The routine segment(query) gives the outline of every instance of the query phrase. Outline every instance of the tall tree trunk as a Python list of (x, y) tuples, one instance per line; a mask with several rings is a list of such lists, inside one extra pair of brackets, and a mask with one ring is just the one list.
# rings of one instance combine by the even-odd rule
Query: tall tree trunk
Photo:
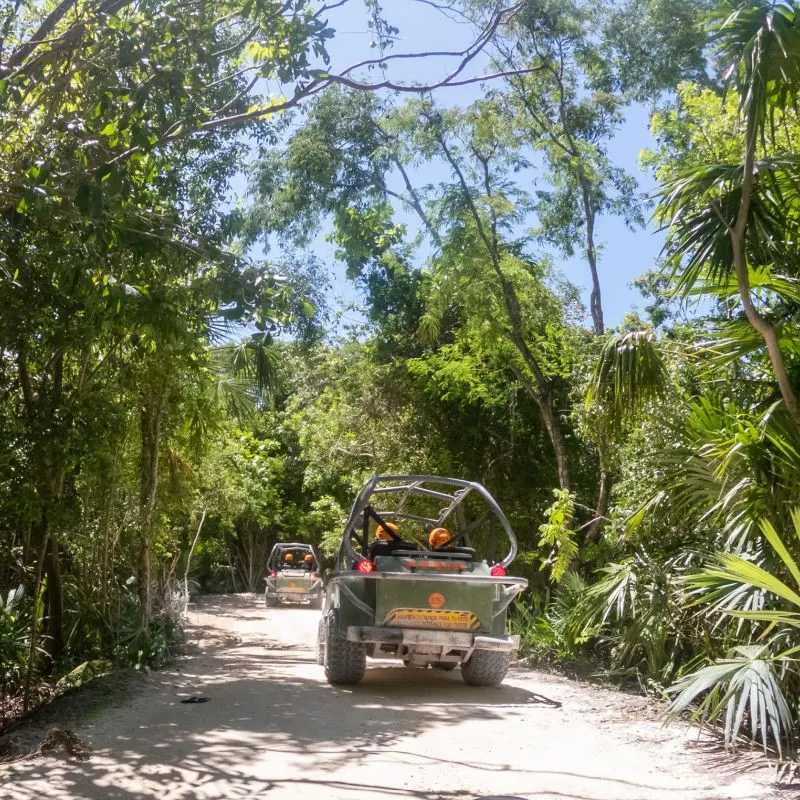
[(756, 308), (752, 300), (748, 271), (746, 248), (746, 233), (748, 225), (754, 180), (756, 142), (757, 132), (754, 119), (754, 115), (748, 120), (743, 169), (743, 177), (740, 206), (735, 224), (729, 231), (731, 239), (734, 269), (737, 281), (737, 287), (748, 322), (764, 339), (775, 377), (784, 403), (795, 424), (800, 428), (800, 403), (788, 375), (778, 337), (774, 327)]
[(591, 521), (587, 527), (586, 540), (591, 541), (597, 539), (606, 521), (606, 514), (608, 507), (610, 493), (613, 483), (613, 476), (601, 463), (599, 479), (598, 494), (595, 511), (595, 517)]
[[(501, 262), (501, 253), (497, 230), (497, 221), (490, 208), (490, 225), (487, 229), (481, 214), (474, 201), (464, 174), (458, 162), (441, 133), (437, 131), (436, 138), (462, 189), (465, 202), (469, 208), (479, 235), (485, 246), (493, 269), (497, 277), (508, 316), (508, 326), (506, 336), (519, 352), (531, 377), (514, 368), (515, 374), (526, 387), (539, 408), (554, 451), (560, 488), (570, 491), (571, 485), (566, 446), (552, 406), (551, 382), (543, 372), (535, 355), (531, 350), (526, 340), (522, 310), (514, 284), (504, 271)], [(484, 189), (488, 198), (493, 197), (488, 161), (476, 153), (483, 166), (484, 174)]]
[(44, 573), (46, 580), (47, 613), (46, 632), (48, 637), (46, 649), (52, 661), (56, 661), (63, 653), (63, 589), (61, 576), (59, 547), (55, 535), (51, 532), (47, 535), (46, 552), (44, 563)]
[(158, 485), (158, 459), (160, 446), (162, 415), (162, 398), (160, 392), (153, 395), (145, 395), (140, 414), (141, 442), (140, 467), (140, 536), (138, 582), (139, 596), (142, 613), (142, 626), (147, 628), (152, 612), (151, 583), (151, 557), (153, 521)]
[(590, 270), (592, 282), (592, 288), (590, 296), (590, 308), (595, 334), (599, 336), (604, 334), (604, 321), (602, 305), (602, 299), (597, 260), (597, 253), (594, 239), (595, 213), (592, 196), (592, 190), (590, 182), (585, 177), (581, 168), (580, 170), (580, 180), (586, 227), (585, 250)]
[(43, 570), (48, 540), (46, 511), (42, 513), (39, 523), (33, 528), (34, 542), (38, 545), (37, 550), (36, 569), (31, 602), (32, 608), (29, 635), (29, 648), (23, 700), (23, 710), (27, 711), (30, 705), (31, 693), (33, 681), (33, 674), (37, 664), (37, 652), (39, 625), (38, 612), (38, 602), (42, 584)]
[(571, 481), (569, 464), (565, 441), (552, 407), (552, 401), (549, 395), (542, 395), (541, 391), (531, 378), (526, 375), (520, 368), (512, 365), (512, 371), (534, 401), (538, 408), (553, 448), (555, 458), (557, 475), (560, 489), (571, 491)]

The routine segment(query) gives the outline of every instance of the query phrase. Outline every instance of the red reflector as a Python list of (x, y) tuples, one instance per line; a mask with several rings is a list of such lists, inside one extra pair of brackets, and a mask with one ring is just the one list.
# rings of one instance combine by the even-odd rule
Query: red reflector
[(375, 566), (370, 560), (362, 559), (356, 563), (355, 568), (360, 572), (365, 573), (369, 573), (374, 572)]
[(317, 576), (318, 575), (314, 572), (312, 572), (309, 577), (311, 578), (309, 579), (315, 579)]
[(270, 578), (275, 578), (277, 577), (277, 573), (273, 571), (270, 575)]
[(490, 572), (491, 576), (500, 577), (506, 576), (506, 570), (502, 564), (496, 564), (491, 568)]

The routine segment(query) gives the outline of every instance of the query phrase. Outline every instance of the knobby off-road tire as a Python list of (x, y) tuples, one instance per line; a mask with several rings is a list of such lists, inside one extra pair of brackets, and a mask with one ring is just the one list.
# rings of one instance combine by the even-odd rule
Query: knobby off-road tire
[(318, 627), (317, 639), (315, 652), (316, 662), (319, 666), (324, 666), (325, 660), (325, 645), (327, 626), (327, 621), (324, 616), (319, 622)]
[(311, 609), (321, 609), (323, 604), (323, 596), (319, 595), (318, 597), (311, 599), (309, 604)]
[(265, 592), (265, 603), (266, 607), (271, 608), (277, 607), (279, 603), (277, 596), (272, 596)]
[(340, 634), (338, 630), (335, 617), (329, 617), (325, 622), (325, 644), (324, 663), (326, 678), (330, 684), (349, 685), (358, 683), (363, 677), (366, 669), (366, 649), (362, 643), (349, 641)]
[(461, 664), (461, 671), (463, 679), (468, 685), (495, 687), (499, 686), (505, 678), (511, 659), (511, 653), (507, 651), (498, 651), (476, 650), (472, 654), (469, 660)]

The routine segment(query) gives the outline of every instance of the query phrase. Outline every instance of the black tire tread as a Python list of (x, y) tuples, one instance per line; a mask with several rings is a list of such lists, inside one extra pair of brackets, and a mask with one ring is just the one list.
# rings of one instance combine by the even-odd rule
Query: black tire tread
[(325, 654), (325, 641), (326, 637), (327, 621), (325, 617), (319, 620), (315, 657), (316, 663), (321, 666), (324, 666)]
[(463, 680), (469, 685), (475, 686), (498, 687), (503, 681), (510, 665), (511, 653), (506, 651), (475, 650), (468, 661), (462, 663), (461, 668)]
[(366, 650), (364, 644), (349, 641), (339, 633), (334, 616), (326, 619), (325, 628), (325, 645), (324, 664), (326, 677), (329, 683), (336, 685), (352, 685), (357, 683), (363, 678), (366, 668)]

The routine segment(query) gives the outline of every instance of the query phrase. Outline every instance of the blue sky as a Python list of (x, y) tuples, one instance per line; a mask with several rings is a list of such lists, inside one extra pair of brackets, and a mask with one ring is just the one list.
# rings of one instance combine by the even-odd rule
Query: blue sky
[[(640, 293), (630, 285), (633, 280), (654, 266), (663, 242), (663, 236), (650, 225), (645, 230), (629, 231), (620, 218), (602, 217), (598, 224), (597, 239), (600, 249), (600, 272), (606, 325), (617, 326), (628, 311), (644, 306)], [(432, 7), (410, 0), (386, 0), (383, 12), (400, 31), (393, 49), (388, 51), (397, 53), (461, 49), (474, 39), (474, 31), (470, 26), (448, 19)], [(358, 0), (351, 1), (330, 13), (330, 24), (336, 28), (336, 35), (329, 48), (332, 61), (330, 72), (337, 72), (352, 64), (377, 55), (377, 51), (370, 47), (372, 38), (364, 5)], [(608, 149), (612, 160), (636, 178), (642, 191), (651, 192), (654, 187), (653, 179), (639, 168), (638, 157), (641, 150), (654, 144), (649, 132), (648, 110), (638, 105), (627, 110), (625, 121)], [(457, 58), (428, 58), (415, 61), (392, 62), (390, 75), (395, 80), (425, 83), (438, 80), (454, 68)], [(344, 278), (342, 265), (335, 262), (331, 248), (320, 235), (313, 246), (317, 255), (330, 266), (334, 295), (346, 302), (358, 300), (352, 285)], [(584, 289), (587, 308), (589, 279), (588, 266), (579, 256), (568, 260), (555, 253), (554, 264), (570, 281)], [(441, 105), (466, 105), (482, 95), (479, 83), (473, 86), (438, 90), (435, 97)], [(445, 164), (433, 164), (425, 168), (425, 181), (433, 183), (452, 180)], [(482, 58), (471, 65), (471, 75), (480, 74), (487, 69), (487, 58)], [(415, 226), (417, 222), (410, 214), (399, 214), (401, 220)], [(380, 73), (373, 72), (364, 78), (376, 80)]]

